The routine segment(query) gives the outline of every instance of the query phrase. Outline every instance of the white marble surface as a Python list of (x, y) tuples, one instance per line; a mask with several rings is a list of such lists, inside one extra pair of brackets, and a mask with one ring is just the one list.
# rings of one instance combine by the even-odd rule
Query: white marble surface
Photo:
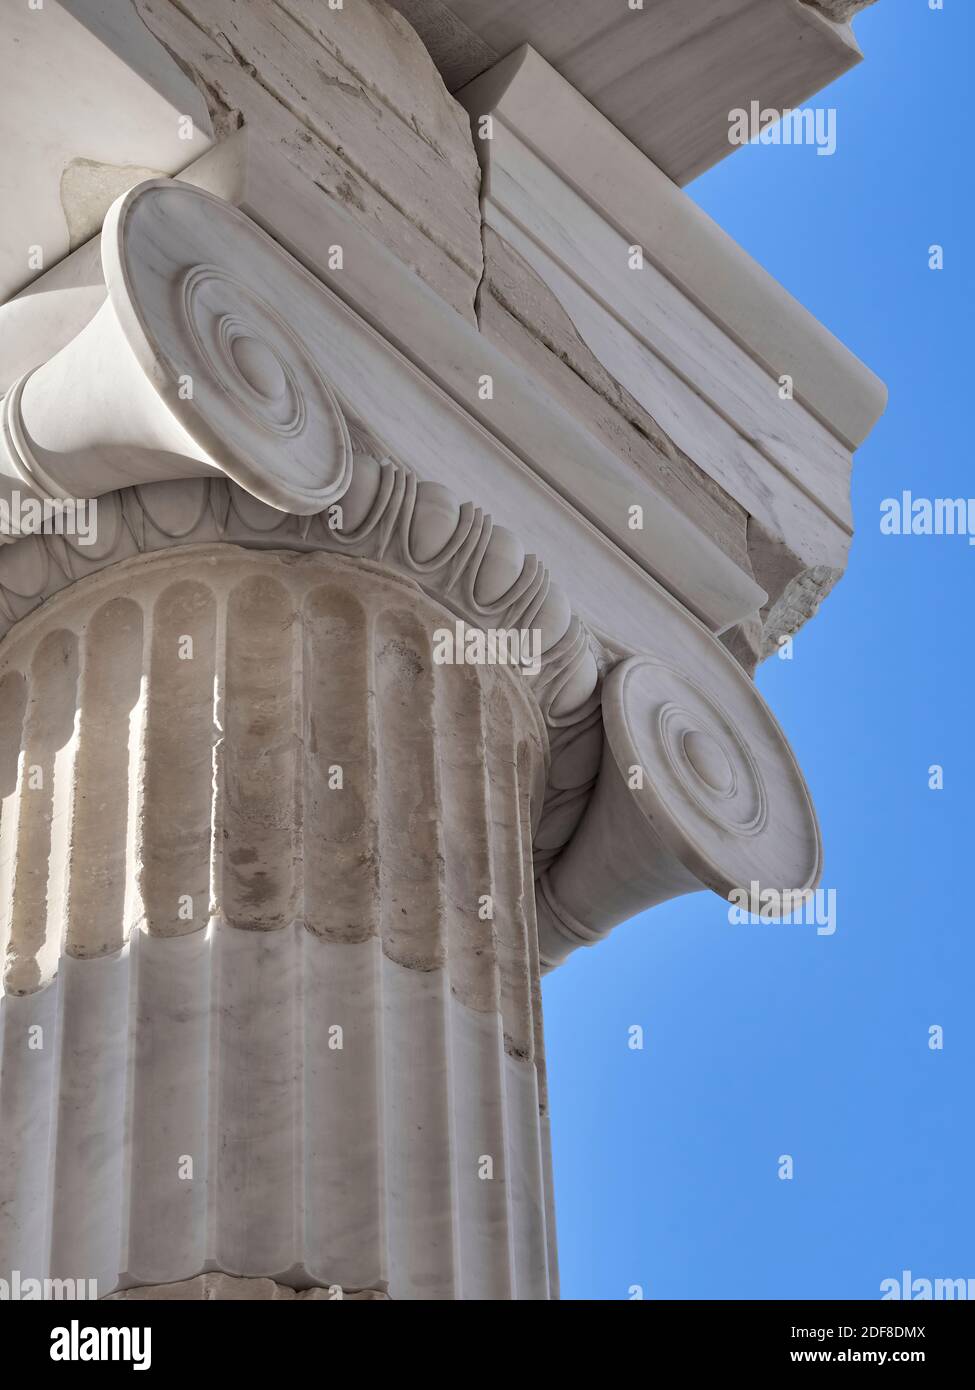
[(41, 497), (89, 497), (154, 478), (225, 474), (280, 510), (312, 515), (343, 496), (351, 476), (351, 447), (342, 411), (312, 352), (292, 325), (307, 319), (308, 275), (251, 221), (204, 194), (170, 181), (147, 181), (113, 203), (101, 235), (101, 256), (108, 298), (75, 340), (11, 387), (4, 402), (4, 446), (0, 459), (7, 488), (29, 487)]
[(819, 9), (798, 0), (640, 0), (632, 5), (593, 0), (391, 0), (417, 28), (435, 58), (449, 88), (454, 91), (525, 43), (532, 45), (672, 179), (682, 185), (729, 154), (727, 112), (760, 92), (777, 109), (797, 105), (860, 61), (861, 54), (850, 27), (826, 21), (823, 11), (846, 17), (860, 7), (858, 0), (814, 0)]
[[(3, 1124), (0, 1128), (0, 1269), (37, 1277), (95, 1277), (102, 1296), (119, 1287), (184, 1280), (210, 1269), (305, 1286), (384, 1289), (394, 1298), (548, 1298), (553, 1287), (548, 1251), (548, 1207), (534, 1065), (505, 1053), (498, 1014), (482, 1014), (457, 1002), (444, 971), (416, 972), (387, 959), (376, 940), (342, 945), (313, 938), (302, 925), (271, 933), (239, 931), (213, 922), (204, 932), (163, 940), (140, 931), (120, 954), (96, 960), (65, 958), (57, 979), (38, 993), (1, 1000)], [(26, 1048), (25, 1030), (39, 1022), (46, 1032), (43, 1052)], [(487, 1153), (496, 1160), (493, 1180), (478, 1178), (478, 1159)], [(328, 1050), (329, 1027), (345, 1027), (344, 1051)], [(193, 1158), (193, 1179), (177, 1176), (183, 1155)]]
[[(473, 117), (494, 115), (496, 131), (491, 139), (476, 141), (486, 176), (486, 216), (506, 212), (530, 238), (633, 329), (644, 332), (687, 379), (723, 404), (724, 413), (744, 424), (755, 404), (750, 358), (776, 379), (785, 371), (794, 377), (797, 396), (849, 450), (863, 441), (886, 404), (884, 384), (635, 147), (536, 52), (522, 48), (459, 94)], [(767, 403), (765, 434), (807, 448), (817, 439), (816, 420), (790, 422), (786, 404), (775, 397)], [(628, 270), (625, 249), (632, 244), (642, 246), (652, 273), (644, 277)], [(724, 334), (706, 358), (699, 321), (703, 315)], [(820, 439), (816, 448), (822, 455), (829, 442)]]
[[(0, 860), (12, 890), (0, 930), (4, 966), (0, 1052), (0, 1269), (25, 1276), (97, 1279), (102, 1294), (131, 1285), (176, 1282), (211, 1270), (291, 1284), (381, 1290), (396, 1298), (550, 1298), (555, 1280), (530, 840), (540, 812), (549, 749), (545, 726), (525, 676), (509, 668), (435, 663), (434, 634), (454, 617), (409, 580), (365, 560), (212, 545), (139, 557), (81, 581), (21, 625), (4, 645), (0, 693), (8, 736), (21, 698), (23, 747), (0, 747), (3, 789)], [(33, 767), (44, 770), (43, 790), (31, 787)]]
[(188, 165), (213, 143), (213, 131), (204, 100), (192, 82), (146, 28), (131, 4), (96, 0), (49, 0), (32, 4), (6, 3), (0, 33), (0, 65), (4, 73), (0, 117), (5, 136), (0, 145), (0, 202), (4, 210), (0, 252), (0, 301), (7, 298), (97, 232), (110, 203), (127, 187), (152, 173), (174, 173)]
[(569, 845), (539, 880), (537, 916), (542, 963), (549, 969), (579, 946), (596, 944), (612, 927), (670, 898), (707, 888), (726, 898), (734, 891), (758, 898), (769, 888), (782, 896), (815, 890), (822, 871), (822, 841), (810, 793), (793, 754), (776, 721), (748, 677), (713, 660), (682, 669), (659, 657), (634, 657), (616, 666), (603, 683), (602, 698), (605, 741), (599, 779), (580, 825)]

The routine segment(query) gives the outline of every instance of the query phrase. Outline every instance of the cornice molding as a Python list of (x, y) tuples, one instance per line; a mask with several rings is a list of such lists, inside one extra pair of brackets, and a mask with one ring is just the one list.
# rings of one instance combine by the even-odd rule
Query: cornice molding
[[(662, 275), (719, 330), (777, 381), (782, 372), (794, 377), (796, 396), (836, 438), (852, 449), (864, 441), (887, 404), (886, 385), (843, 344), (530, 46), (524, 45), (459, 93), (475, 124), (488, 114), (508, 139), (501, 155), (494, 137), (476, 141), (484, 169), (484, 197), (489, 201), (511, 195), (511, 173), (531, 174), (521, 153), (508, 147), (517, 142), (536, 159), (626, 243), (637, 243)], [(551, 191), (527, 180), (519, 190), (515, 179), (516, 203), (541, 198), (554, 219), (564, 216), (564, 207), (551, 208)], [(771, 422), (786, 411), (773, 394), (767, 430), (775, 433)], [(822, 22), (818, 13), (809, 12), (809, 22)], [(764, 105), (774, 105), (765, 93)]]

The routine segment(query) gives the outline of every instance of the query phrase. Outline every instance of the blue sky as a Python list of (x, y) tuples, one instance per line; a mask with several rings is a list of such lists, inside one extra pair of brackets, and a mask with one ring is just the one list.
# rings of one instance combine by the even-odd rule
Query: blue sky
[[(797, 752), (817, 805), (826, 847), (824, 885), (837, 889), (837, 933), (820, 938), (810, 926), (729, 926), (726, 905), (709, 894), (684, 898), (627, 923), (596, 949), (578, 952), (544, 984), (563, 1298), (625, 1299), (636, 1284), (648, 1299), (879, 1298), (881, 1281), (909, 1267), (917, 1278), (975, 1278), (975, 1042), (975, 913), (966, 881), (975, 852), (972, 643), (975, 553), (963, 537), (880, 535), (880, 501), (905, 489), (927, 497), (971, 497), (972, 199), (968, 169), (975, 2), (952, 0), (933, 13), (926, 0), (882, 0), (855, 21), (866, 61), (812, 100), (837, 109), (838, 152), (826, 159), (809, 147), (745, 147), (688, 188), (692, 197), (889, 384), (889, 410), (856, 457), (852, 490), (857, 531), (848, 572), (816, 618), (796, 638), (793, 661), (770, 660), (757, 681)], [(780, 1181), (776, 1162), (786, 1152), (795, 1158), (795, 1179)], [(928, 247), (945, 245), (945, 270), (928, 269)], [(928, 789), (928, 767), (944, 765), (944, 791)], [(632, 1023), (645, 1029), (644, 1051), (626, 1046)], [(944, 1028), (943, 1051), (927, 1046), (931, 1025)]]

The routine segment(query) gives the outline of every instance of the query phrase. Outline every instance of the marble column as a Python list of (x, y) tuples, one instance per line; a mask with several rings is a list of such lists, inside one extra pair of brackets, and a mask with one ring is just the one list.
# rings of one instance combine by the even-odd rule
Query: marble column
[[(809, 793), (788, 743), (749, 677), (713, 630), (681, 603), (575, 505), (568, 473), (555, 490), (510, 448), (511, 370), (496, 358), (497, 413), (489, 428), (466, 409), (479, 373), (466, 373), (460, 400), (436, 385), (238, 208), (186, 184), (150, 179), (112, 204), (101, 237), (102, 300), (83, 327), (67, 317), (43, 343), (26, 339), (0, 417), (0, 1280), (94, 1280), (101, 1297), (547, 1299), (557, 1295), (538, 974), (652, 906), (705, 887), (723, 896), (808, 895), (819, 881), (823, 850)], [(617, 515), (630, 503), (571, 429), (564, 437)], [(457, 320), (437, 350), (482, 365), (483, 338)], [(46, 521), (45, 509), (98, 502), (90, 535)], [(694, 559), (707, 605), (725, 590), (707, 551)], [(498, 635), (529, 637), (525, 669), (497, 660), (515, 654)]]
[(531, 851), (549, 760), (547, 729), (526, 678), (512, 666), (439, 664), (432, 658), (437, 630), (454, 630), (455, 617), (408, 578), (364, 558), (188, 545), (119, 562), (61, 591), (7, 635), (0, 667), (0, 935), (5, 955), (0, 1082), (0, 1267), (26, 1278), (96, 1279), (100, 1296), (168, 1284), (167, 1297), (233, 1297), (235, 1278), (259, 1280), (267, 1298), (317, 1288), (317, 1297), (546, 1299), (556, 1292)]

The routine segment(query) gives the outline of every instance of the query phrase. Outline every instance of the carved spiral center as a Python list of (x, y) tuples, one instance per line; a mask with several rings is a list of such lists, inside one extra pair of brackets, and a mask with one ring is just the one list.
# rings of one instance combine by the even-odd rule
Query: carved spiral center
[(684, 753), (693, 770), (702, 781), (717, 794), (727, 796), (734, 786), (734, 773), (728, 757), (715, 738), (701, 730), (691, 730), (684, 734), (682, 742)]
[(274, 351), (261, 339), (249, 335), (241, 334), (233, 338), (230, 349), (235, 366), (247, 383), (259, 394), (269, 401), (278, 400), (284, 393), (287, 385), (284, 370)]

